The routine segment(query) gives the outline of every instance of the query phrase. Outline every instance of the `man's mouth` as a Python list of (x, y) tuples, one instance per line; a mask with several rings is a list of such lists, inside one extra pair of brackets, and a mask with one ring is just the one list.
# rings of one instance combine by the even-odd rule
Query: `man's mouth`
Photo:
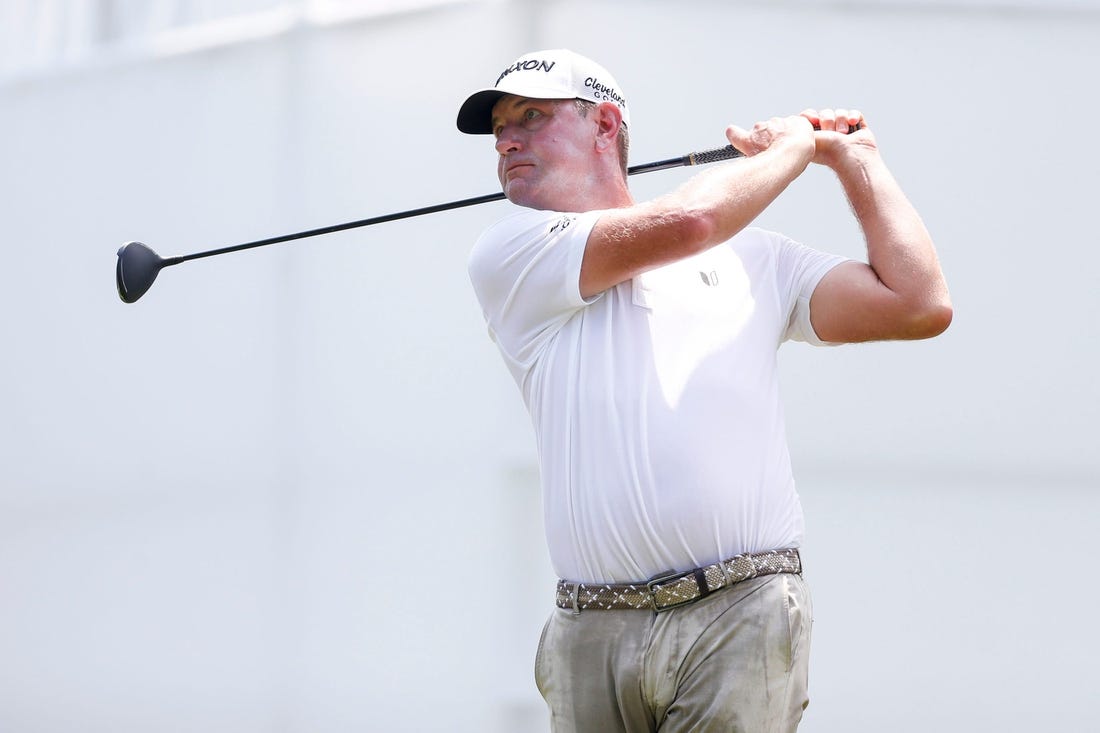
[(527, 162), (514, 162), (509, 164), (505, 167), (504, 174), (506, 179), (518, 171), (527, 168), (533, 168), (534, 164)]

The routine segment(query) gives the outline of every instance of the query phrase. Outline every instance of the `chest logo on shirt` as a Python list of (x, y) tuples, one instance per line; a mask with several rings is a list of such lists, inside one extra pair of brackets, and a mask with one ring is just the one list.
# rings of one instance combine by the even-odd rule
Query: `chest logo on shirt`
[(700, 271), (699, 274), (704, 284), (711, 287), (715, 287), (719, 284), (717, 271), (713, 270), (708, 273)]

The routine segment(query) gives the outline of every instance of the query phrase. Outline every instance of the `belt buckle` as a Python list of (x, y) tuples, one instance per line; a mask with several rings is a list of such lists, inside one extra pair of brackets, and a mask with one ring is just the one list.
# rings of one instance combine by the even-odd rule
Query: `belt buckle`
[[(671, 571), (657, 576), (646, 582), (646, 586), (652, 608), (655, 612), (659, 612), (687, 604), (697, 600), (709, 594), (709, 589), (706, 584), (705, 576), (698, 570), (690, 570), (682, 572)], [(682, 580), (691, 576), (695, 581), (697, 594), (693, 597), (680, 599), (673, 602), (658, 606), (657, 601), (657, 593), (660, 588)]]

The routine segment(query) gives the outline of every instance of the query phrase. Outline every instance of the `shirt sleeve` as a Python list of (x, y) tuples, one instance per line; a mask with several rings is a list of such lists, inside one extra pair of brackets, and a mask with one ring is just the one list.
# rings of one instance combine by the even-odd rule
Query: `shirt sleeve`
[(835, 345), (820, 339), (813, 328), (810, 316), (810, 298), (821, 280), (833, 267), (850, 260), (845, 257), (816, 250), (781, 235), (773, 234), (777, 241), (777, 283), (780, 296), (789, 316), (782, 340), (802, 341), (816, 346)]
[(601, 296), (585, 302), (580, 293), (579, 276), (587, 239), (601, 212), (569, 213), (527, 210), (505, 218), (485, 231), (475, 244), (468, 261), (469, 276), (484, 315), (490, 336), (496, 343), (517, 380), (528, 371), (538, 355), (562, 325), (580, 309)]

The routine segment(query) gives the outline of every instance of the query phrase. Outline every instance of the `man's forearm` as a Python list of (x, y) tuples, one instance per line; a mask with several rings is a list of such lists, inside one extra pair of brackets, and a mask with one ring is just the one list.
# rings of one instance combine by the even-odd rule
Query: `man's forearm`
[(589, 236), (581, 271), (580, 290), (587, 297), (647, 271), (698, 253), (727, 240), (750, 223), (808, 166), (813, 152), (813, 143), (808, 126), (801, 136), (786, 135), (770, 146), (744, 160), (719, 166), (698, 174), (673, 192), (644, 203), (610, 210), (599, 220)]
[(866, 239), (868, 262), (883, 285), (895, 293), (915, 315), (941, 316), (940, 310), (950, 307), (948, 291), (932, 239), (921, 218), (876, 150), (853, 151), (835, 170)]

